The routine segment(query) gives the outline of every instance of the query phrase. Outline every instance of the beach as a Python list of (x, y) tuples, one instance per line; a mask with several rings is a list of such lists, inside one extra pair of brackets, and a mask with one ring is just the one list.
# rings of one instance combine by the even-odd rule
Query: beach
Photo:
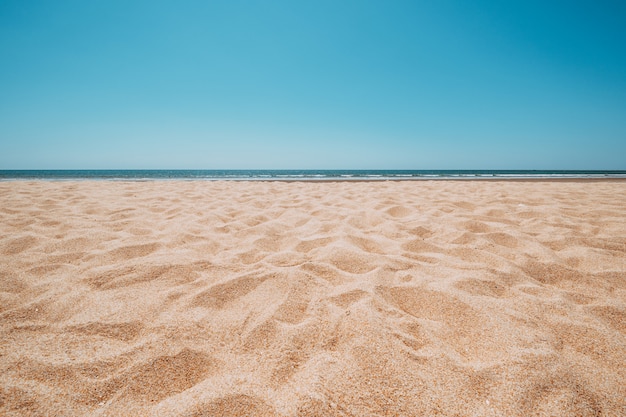
[(0, 181), (0, 416), (532, 416), (626, 416), (626, 180), (526, 181), (412, 181), (314, 182), (244, 181)]

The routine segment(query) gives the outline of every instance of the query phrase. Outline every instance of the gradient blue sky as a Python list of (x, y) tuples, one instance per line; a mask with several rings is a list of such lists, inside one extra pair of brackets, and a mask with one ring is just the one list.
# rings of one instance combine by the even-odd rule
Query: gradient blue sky
[(626, 4), (622, 1), (392, 1), (122, 1), (0, 1), (0, 169), (196, 168), (495, 169), (626, 169)]

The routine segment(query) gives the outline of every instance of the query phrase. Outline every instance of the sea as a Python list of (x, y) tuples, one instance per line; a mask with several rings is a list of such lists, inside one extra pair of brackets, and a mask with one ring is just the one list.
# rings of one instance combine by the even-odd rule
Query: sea
[(0, 181), (21, 180), (122, 180), (126, 181), (153, 180), (219, 180), (250, 181), (338, 181), (363, 181), (405, 180), (462, 179), (595, 179), (626, 178), (626, 170), (611, 170), (607, 171), (589, 170), (0, 170)]

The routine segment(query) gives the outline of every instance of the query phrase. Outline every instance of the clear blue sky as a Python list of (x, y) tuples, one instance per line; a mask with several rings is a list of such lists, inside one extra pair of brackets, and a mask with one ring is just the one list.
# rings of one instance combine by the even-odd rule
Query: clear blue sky
[(195, 168), (504, 169), (626, 169), (626, 3), (620, 0), (572, 1), (468, 1), (325, 1), (119, 1), (109, 0), (45, 1), (1, 0), (0, 5), (0, 169)]

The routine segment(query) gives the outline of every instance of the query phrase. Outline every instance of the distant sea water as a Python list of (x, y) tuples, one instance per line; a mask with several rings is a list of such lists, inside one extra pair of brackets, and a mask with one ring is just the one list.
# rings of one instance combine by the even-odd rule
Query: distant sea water
[(626, 171), (562, 170), (0, 170), (0, 180), (162, 180), (257, 180), (261, 181), (280, 180), (292, 181), (355, 180), (416, 180), (439, 179), (577, 179), (626, 178)]

